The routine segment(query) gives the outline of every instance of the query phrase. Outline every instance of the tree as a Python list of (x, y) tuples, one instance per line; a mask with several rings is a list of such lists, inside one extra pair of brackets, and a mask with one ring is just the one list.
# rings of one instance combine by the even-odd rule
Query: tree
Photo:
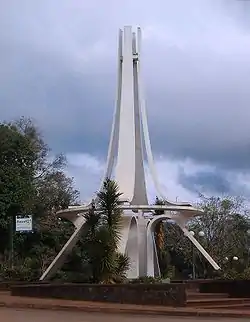
[(34, 161), (36, 156), (28, 139), (22, 135), (14, 125), (8, 124), (0, 124), (0, 162), (1, 166), (0, 171), (0, 204), (1, 224), (5, 227), (7, 218), (6, 218), (9, 207), (13, 204), (18, 204), (22, 208), (26, 209), (32, 207), (29, 201), (29, 197), (34, 195), (33, 181), (35, 172)]
[(63, 170), (67, 164), (66, 158), (63, 154), (59, 154), (52, 158), (50, 149), (43, 139), (38, 129), (30, 119), (22, 118), (14, 123), (20, 134), (28, 140), (33, 152), (36, 156), (33, 159), (34, 174), (33, 181), (36, 191), (35, 206), (35, 212), (43, 215), (52, 211), (56, 211), (60, 209), (67, 208), (69, 205), (77, 202), (79, 196), (79, 192), (73, 188), (73, 179), (66, 176)]
[[(34, 166), (35, 154), (28, 139), (21, 134), (16, 126), (12, 124), (0, 124), (0, 165), (1, 163), (0, 172), (0, 253), (3, 255), (7, 250), (12, 251), (12, 236), (13, 217), (19, 212), (32, 210), (32, 202), (35, 192), (33, 181), (35, 170)], [(12, 256), (10, 256), (10, 261), (12, 260)]]
[(120, 234), (122, 221), (122, 212), (119, 207), (121, 194), (118, 186), (114, 181), (107, 179), (104, 183), (102, 190), (97, 193), (97, 199), (90, 212), (86, 216), (86, 223), (89, 227), (89, 231), (87, 235), (86, 242), (87, 255), (92, 273), (92, 280), (95, 282), (111, 282), (120, 281), (125, 278), (127, 269), (129, 268), (129, 260), (127, 256), (118, 253), (118, 247), (121, 236)]
[[(247, 231), (250, 226), (249, 220), (244, 202), (241, 198), (235, 197), (213, 197), (207, 198), (202, 195), (198, 207), (204, 210), (204, 215), (193, 218), (188, 224), (188, 229), (194, 231), (196, 237), (202, 245), (221, 267), (224, 273), (230, 266), (225, 261), (227, 257), (230, 260), (235, 256), (239, 257), (239, 262), (237, 265), (237, 270), (242, 270), (246, 267), (248, 254)], [(178, 226), (173, 224), (168, 224), (166, 231), (166, 247), (171, 253), (172, 260), (179, 271), (188, 270), (191, 274), (191, 269), (194, 258), (196, 267), (197, 274), (203, 277), (208, 276), (213, 277), (215, 273), (212, 267), (203, 257), (187, 238)], [(204, 237), (199, 237), (199, 231), (204, 231)]]
[[(227, 197), (223, 198), (217, 197), (212, 197), (208, 198), (201, 196), (200, 206), (204, 211), (204, 215), (196, 218), (191, 222), (190, 227), (197, 235), (199, 230), (204, 231), (204, 237), (200, 241), (209, 253), (222, 268), (226, 269), (225, 258), (231, 259), (235, 256), (239, 257), (244, 267), (246, 260), (246, 255), (248, 251), (247, 240), (247, 231), (250, 226), (250, 222), (247, 215), (246, 206), (243, 199), (238, 197)], [(202, 265), (205, 271), (211, 272), (211, 267), (199, 256), (198, 260)]]
[(38, 129), (31, 120), (22, 118), (15, 122), (0, 124), (0, 228), (0, 253), (2, 261), (2, 267), (6, 267), (6, 252), (8, 257), (9, 247), (10, 231), (12, 231), (13, 218), (18, 213), (29, 213), (33, 214), (34, 224), (34, 230), (33, 234), (15, 234), (14, 239), (14, 252), (15, 266), (24, 267), (32, 267), (32, 272), (36, 272), (40, 275), (40, 267), (47, 264), (42, 262), (50, 260), (62, 246), (71, 232), (73, 227), (70, 223), (60, 222), (55, 214), (56, 211), (62, 208), (66, 208), (69, 204), (76, 204), (79, 193), (73, 186), (73, 180), (65, 175), (64, 170), (66, 163), (66, 158), (62, 155), (51, 158), (49, 147), (46, 145)]
[(78, 200), (79, 192), (73, 187), (73, 178), (67, 177), (63, 171), (57, 169), (44, 175), (42, 178), (36, 179), (36, 191), (35, 208), (35, 212), (40, 215), (44, 215), (53, 212), (55, 212), (61, 209), (66, 209), (70, 205), (76, 204)]

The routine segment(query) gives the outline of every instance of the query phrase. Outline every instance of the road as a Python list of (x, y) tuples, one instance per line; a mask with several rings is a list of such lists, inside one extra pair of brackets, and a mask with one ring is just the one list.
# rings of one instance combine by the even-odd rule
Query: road
[(74, 312), (58, 311), (36, 310), (12, 309), (0, 308), (0, 321), (9, 322), (51, 322), (58, 322), (56, 321), (65, 322), (118, 322), (161, 322), (190, 322), (194, 321), (201, 322), (214, 322), (219, 320), (221, 322), (225, 322), (229, 320), (229, 322), (242, 322), (247, 320), (245, 319), (229, 319), (207, 318), (191, 318), (177, 317), (155, 316), (119, 315), (95, 313)]

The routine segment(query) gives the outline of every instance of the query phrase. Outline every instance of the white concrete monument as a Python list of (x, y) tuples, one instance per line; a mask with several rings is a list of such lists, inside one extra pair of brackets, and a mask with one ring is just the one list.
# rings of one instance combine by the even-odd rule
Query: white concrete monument
[[(128, 278), (136, 278), (140, 276), (160, 276), (157, 252), (153, 235), (155, 227), (158, 221), (170, 219), (175, 221), (186, 236), (216, 270), (221, 269), (217, 264), (186, 228), (186, 224), (190, 218), (202, 214), (201, 210), (196, 209), (188, 203), (175, 203), (167, 200), (161, 190), (154, 164), (149, 135), (145, 105), (142, 89), (140, 74), (141, 32), (140, 28), (134, 33), (130, 25), (119, 31), (117, 101), (113, 121), (107, 159), (107, 163), (103, 181), (113, 176), (123, 194), (121, 207), (123, 211), (123, 224), (122, 237), (120, 242), (119, 251), (123, 253), (127, 253), (131, 261), (131, 266), (128, 274)], [(58, 215), (71, 221), (75, 226), (75, 231), (63, 248), (39, 280), (49, 279), (60, 267), (79, 239), (86, 231), (84, 214), (90, 209), (91, 203), (86, 206), (70, 207), (65, 210), (59, 211)], [(149, 169), (158, 195), (166, 201), (166, 205), (149, 205), (145, 180), (144, 155), (146, 155)], [(164, 215), (153, 216), (152, 212), (158, 209), (164, 210)]]

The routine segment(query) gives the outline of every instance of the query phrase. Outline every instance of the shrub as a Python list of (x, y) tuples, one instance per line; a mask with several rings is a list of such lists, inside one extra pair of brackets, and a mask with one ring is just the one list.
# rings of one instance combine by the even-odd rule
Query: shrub
[(134, 284), (158, 284), (162, 283), (162, 281), (160, 277), (144, 276), (145, 277), (141, 277), (134, 279), (130, 280), (129, 283)]

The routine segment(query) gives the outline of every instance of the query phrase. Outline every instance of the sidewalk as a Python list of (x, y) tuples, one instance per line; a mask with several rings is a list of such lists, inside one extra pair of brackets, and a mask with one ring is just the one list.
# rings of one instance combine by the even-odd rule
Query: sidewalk
[(75, 301), (55, 299), (42, 299), (36, 298), (16, 297), (12, 296), (7, 292), (0, 292), (0, 307), (12, 308), (35, 309), (66, 311), (98, 312), (102, 313), (125, 314), (148, 315), (180, 316), (199, 317), (220, 317), (243, 318), (250, 318), (250, 310), (246, 310), (242, 311), (238, 310), (225, 310), (217, 309), (219, 310), (188, 308), (175, 308), (160, 306), (148, 306), (134, 305), (111, 303), (88, 302), (82, 301)]

